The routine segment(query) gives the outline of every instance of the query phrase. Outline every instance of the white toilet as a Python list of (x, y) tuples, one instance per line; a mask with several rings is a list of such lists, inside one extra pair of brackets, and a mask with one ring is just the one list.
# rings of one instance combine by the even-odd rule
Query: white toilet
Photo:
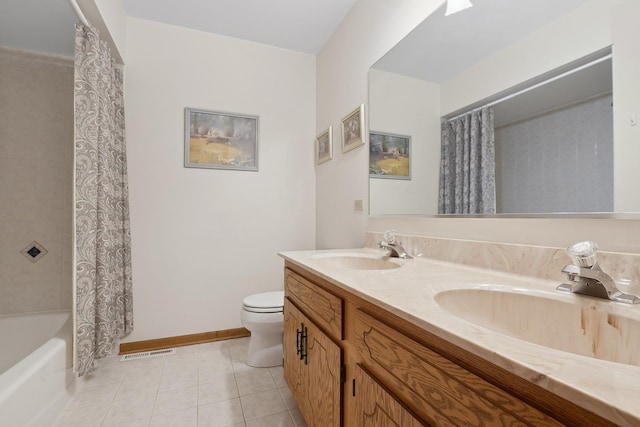
[(251, 295), (244, 298), (241, 318), (243, 326), (251, 333), (246, 362), (250, 367), (270, 367), (282, 365), (283, 355), (283, 341), (284, 319), (283, 311), (284, 301), (284, 291), (277, 291)]

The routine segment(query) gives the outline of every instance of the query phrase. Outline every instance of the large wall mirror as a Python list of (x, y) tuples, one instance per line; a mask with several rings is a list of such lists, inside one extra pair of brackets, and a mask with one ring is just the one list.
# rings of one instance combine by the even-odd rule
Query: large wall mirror
[[(607, 213), (640, 213), (640, 123), (640, 84), (635, 80), (640, 66), (640, 52), (634, 44), (640, 37), (640, 27), (636, 22), (640, 12), (640, 2), (632, 0), (538, 0), (534, 2), (506, 0), (473, 0), (473, 7), (445, 17), (445, 5), (438, 9), (372, 67), (369, 73), (369, 128), (374, 134), (409, 136), (410, 148), (400, 150), (391, 142), (382, 154), (379, 145), (369, 144), (376, 152), (370, 164), (370, 215), (401, 214), (438, 215), (439, 181), (441, 150), (441, 121), (487, 105), (492, 107), (494, 116), (496, 213), (500, 214)], [(382, 172), (394, 160), (410, 163), (411, 175), (402, 179), (383, 179)], [(385, 157), (387, 163), (373, 164), (378, 159)]]

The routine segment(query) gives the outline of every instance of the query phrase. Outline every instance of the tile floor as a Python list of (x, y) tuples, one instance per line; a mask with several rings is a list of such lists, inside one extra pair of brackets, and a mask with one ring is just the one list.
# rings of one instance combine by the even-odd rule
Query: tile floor
[(244, 427), (297, 427), (306, 425), (284, 380), (282, 367), (270, 368), (251, 368), (244, 363), (249, 338), (243, 338), (177, 348), (177, 354), (120, 362), (120, 357), (116, 356), (101, 360), (95, 373), (90, 378), (78, 380), (76, 393), (55, 422), (54, 427), (221, 427), (225, 426)]

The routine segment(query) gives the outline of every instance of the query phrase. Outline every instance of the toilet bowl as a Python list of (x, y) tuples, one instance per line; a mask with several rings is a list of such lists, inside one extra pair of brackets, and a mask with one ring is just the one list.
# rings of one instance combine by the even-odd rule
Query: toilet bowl
[(254, 367), (266, 367), (281, 366), (283, 358), (283, 338), (284, 318), (283, 314), (284, 298), (284, 291), (277, 291), (251, 295), (244, 298), (241, 316), (243, 326), (251, 332), (246, 361), (247, 365)]

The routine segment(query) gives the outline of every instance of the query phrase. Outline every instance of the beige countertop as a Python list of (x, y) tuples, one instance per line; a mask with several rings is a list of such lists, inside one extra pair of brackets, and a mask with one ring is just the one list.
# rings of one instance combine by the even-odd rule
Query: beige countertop
[[(281, 257), (312, 272), (338, 286), (438, 336), (552, 392), (622, 426), (640, 426), (640, 366), (609, 361), (558, 350), (513, 337), (462, 319), (436, 302), (437, 294), (448, 290), (477, 288), (536, 296), (554, 301), (579, 305), (581, 309), (598, 311), (624, 317), (640, 324), (640, 305), (634, 306), (556, 291), (557, 282), (422, 258), (408, 260), (388, 259), (403, 265), (398, 268), (383, 270), (361, 270), (328, 265), (322, 258), (341, 256), (363, 256), (387, 259), (383, 250), (364, 248), (332, 250), (281, 252)], [(564, 334), (563, 323), (544, 329), (545, 334)], [(596, 337), (594, 351), (608, 346), (608, 336)], [(634, 349), (640, 347), (640, 335), (627, 337), (633, 348), (626, 350), (636, 353)], [(539, 318), (532, 320), (548, 319), (550, 315), (542, 304)], [(626, 331), (621, 329), (615, 332), (624, 335)], [(526, 324), (518, 326), (528, 328)]]

